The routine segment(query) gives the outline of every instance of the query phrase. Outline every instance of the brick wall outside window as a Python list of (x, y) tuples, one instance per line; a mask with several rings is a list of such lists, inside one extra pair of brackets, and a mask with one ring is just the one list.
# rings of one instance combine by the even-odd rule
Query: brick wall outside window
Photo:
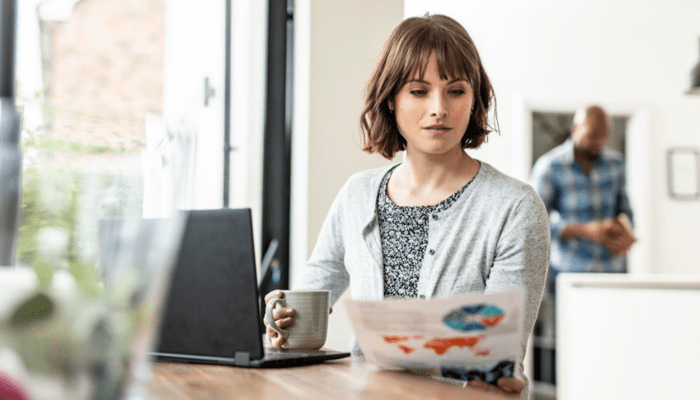
[(162, 105), (165, 11), (165, 0), (83, 0), (77, 3), (69, 20), (61, 23), (44, 24), (44, 71), (47, 129), (48, 134), (86, 143), (119, 147), (129, 150), (145, 147), (145, 116), (147, 112), (161, 113)]

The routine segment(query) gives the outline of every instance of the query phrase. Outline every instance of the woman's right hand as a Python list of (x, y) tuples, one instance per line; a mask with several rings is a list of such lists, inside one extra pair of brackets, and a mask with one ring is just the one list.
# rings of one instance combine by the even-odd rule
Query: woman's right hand
[[(293, 324), (294, 309), (290, 307), (277, 307), (272, 310), (272, 316), (275, 323), (279, 328), (285, 328)], [(276, 348), (281, 349), (286, 341), (286, 338), (270, 327), (267, 321), (267, 313), (264, 319), (268, 338), (271, 345)], [(284, 298), (284, 293), (278, 289), (267, 294), (264, 299), (266, 304), (273, 298)]]

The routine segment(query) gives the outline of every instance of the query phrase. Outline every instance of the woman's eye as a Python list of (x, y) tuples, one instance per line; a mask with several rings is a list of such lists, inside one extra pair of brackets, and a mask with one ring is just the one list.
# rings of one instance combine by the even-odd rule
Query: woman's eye
[(410, 90), (409, 93), (416, 96), (420, 96), (425, 95), (426, 91), (424, 90), (416, 89), (412, 89), (414, 90)]
[(466, 91), (461, 89), (454, 89), (450, 91), (451, 94), (456, 95), (462, 95), (466, 93)]

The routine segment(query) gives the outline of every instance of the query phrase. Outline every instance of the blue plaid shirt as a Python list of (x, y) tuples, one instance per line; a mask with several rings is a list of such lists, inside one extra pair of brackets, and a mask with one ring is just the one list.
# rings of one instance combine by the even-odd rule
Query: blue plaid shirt
[(551, 232), (551, 252), (550, 263), (554, 274), (561, 272), (624, 272), (625, 268), (624, 256), (614, 257), (604, 245), (587, 239), (561, 239), (561, 233), (568, 223), (582, 223), (613, 218), (624, 212), (632, 221), (632, 213), (626, 191), (626, 183), (623, 157), (621, 153), (604, 147), (592, 166), (591, 172), (586, 172), (580, 164), (575, 161), (572, 140), (566, 142), (544, 154), (534, 165), (529, 182), (541, 197), (549, 213)]

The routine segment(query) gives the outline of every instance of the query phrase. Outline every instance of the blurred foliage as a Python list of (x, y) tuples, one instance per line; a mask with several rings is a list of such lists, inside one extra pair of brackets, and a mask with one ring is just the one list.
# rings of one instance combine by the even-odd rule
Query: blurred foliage
[[(27, 369), (42, 376), (61, 377), (68, 386), (79, 386), (79, 375), (87, 372), (91, 385), (89, 398), (99, 400), (114, 400), (121, 398), (129, 365), (129, 349), (144, 312), (144, 303), (131, 308), (111, 302), (104, 296), (99, 261), (98, 219), (140, 214), (143, 201), (143, 181), (140, 175), (109, 171), (101, 162), (100, 155), (135, 153), (121, 148), (72, 141), (62, 137), (48, 137), (39, 131), (31, 132), (25, 129), (22, 136), (22, 149), (25, 159), (22, 175), (22, 192), (19, 231), (16, 252), (17, 265), (32, 266), (40, 286), (0, 321), (0, 344), (4, 343), (15, 349)], [(53, 291), (51, 283), (56, 269), (64, 269), (73, 276), (79, 292), (75, 297), (63, 298)], [(141, 282), (133, 279), (117, 286), (122, 292), (132, 293)], [(89, 170), (77, 168), (81, 157), (94, 158), (94, 169), (89, 162)]]
[[(53, 136), (45, 134), (42, 126), (32, 130), (24, 125), (21, 143), (24, 161), (19, 232), (16, 253), (16, 258), (19, 265), (31, 266), (38, 275), (40, 286), (47, 287), (51, 284), (54, 269), (60, 268), (70, 271), (83, 295), (96, 296), (99, 277), (97, 219), (140, 214), (143, 197), (143, 182), (141, 176), (108, 172), (106, 168), (100, 169), (100, 155), (111, 156), (121, 154), (136, 153), (140, 150), (128, 150), (122, 146), (111, 146), (70, 139), (66, 136)], [(95, 166), (87, 171), (78, 169), (74, 162), (82, 157), (96, 157)]]
[[(89, 379), (89, 396), (67, 396), (72, 399), (113, 400), (122, 398), (132, 355), (132, 344), (142, 340), (147, 322), (153, 320), (147, 301), (133, 302), (145, 289), (146, 276), (131, 263), (114, 280), (107, 291), (103, 285), (99, 262), (98, 219), (142, 215), (143, 195), (143, 179), (134, 158), (139, 156), (140, 149), (131, 150), (121, 146), (111, 146), (71, 139), (68, 135), (58, 136), (46, 134), (44, 125), (30, 128), (24, 125), (21, 144), (23, 157), (21, 210), (16, 255), (17, 265), (31, 267), (37, 276), (39, 285), (0, 316), (0, 348), (4, 345), (15, 350), (23, 365), (32, 374), (29, 386), (43, 387), (42, 379), (61, 379), (66, 390), (78, 392), (86, 387), (84, 376)], [(78, 290), (62, 293), (52, 283), (56, 270), (65, 270), (73, 277)]]
[[(143, 194), (141, 177), (135, 176), (128, 176), (105, 173), (76, 171), (63, 168), (44, 168), (25, 166), (22, 179), (23, 187), (19, 234), (17, 248), (17, 262), (21, 265), (32, 266), (38, 276), (42, 286), (49, 286), (54, 268), (66, 268), (74, 277), (81, 291), (87, 295), (96, 295), (95, 288), (100, 276), (97, 255), (98, 236), (97, 227), (98, 218), (116, 217), (138, 213)], [(53, 238), (41, 234), (47, 232), (47, 228), (57, 229), (68, 237), (66, 243), (47, 243)], [(84, 250), (85, 246), (92, 250)]]

